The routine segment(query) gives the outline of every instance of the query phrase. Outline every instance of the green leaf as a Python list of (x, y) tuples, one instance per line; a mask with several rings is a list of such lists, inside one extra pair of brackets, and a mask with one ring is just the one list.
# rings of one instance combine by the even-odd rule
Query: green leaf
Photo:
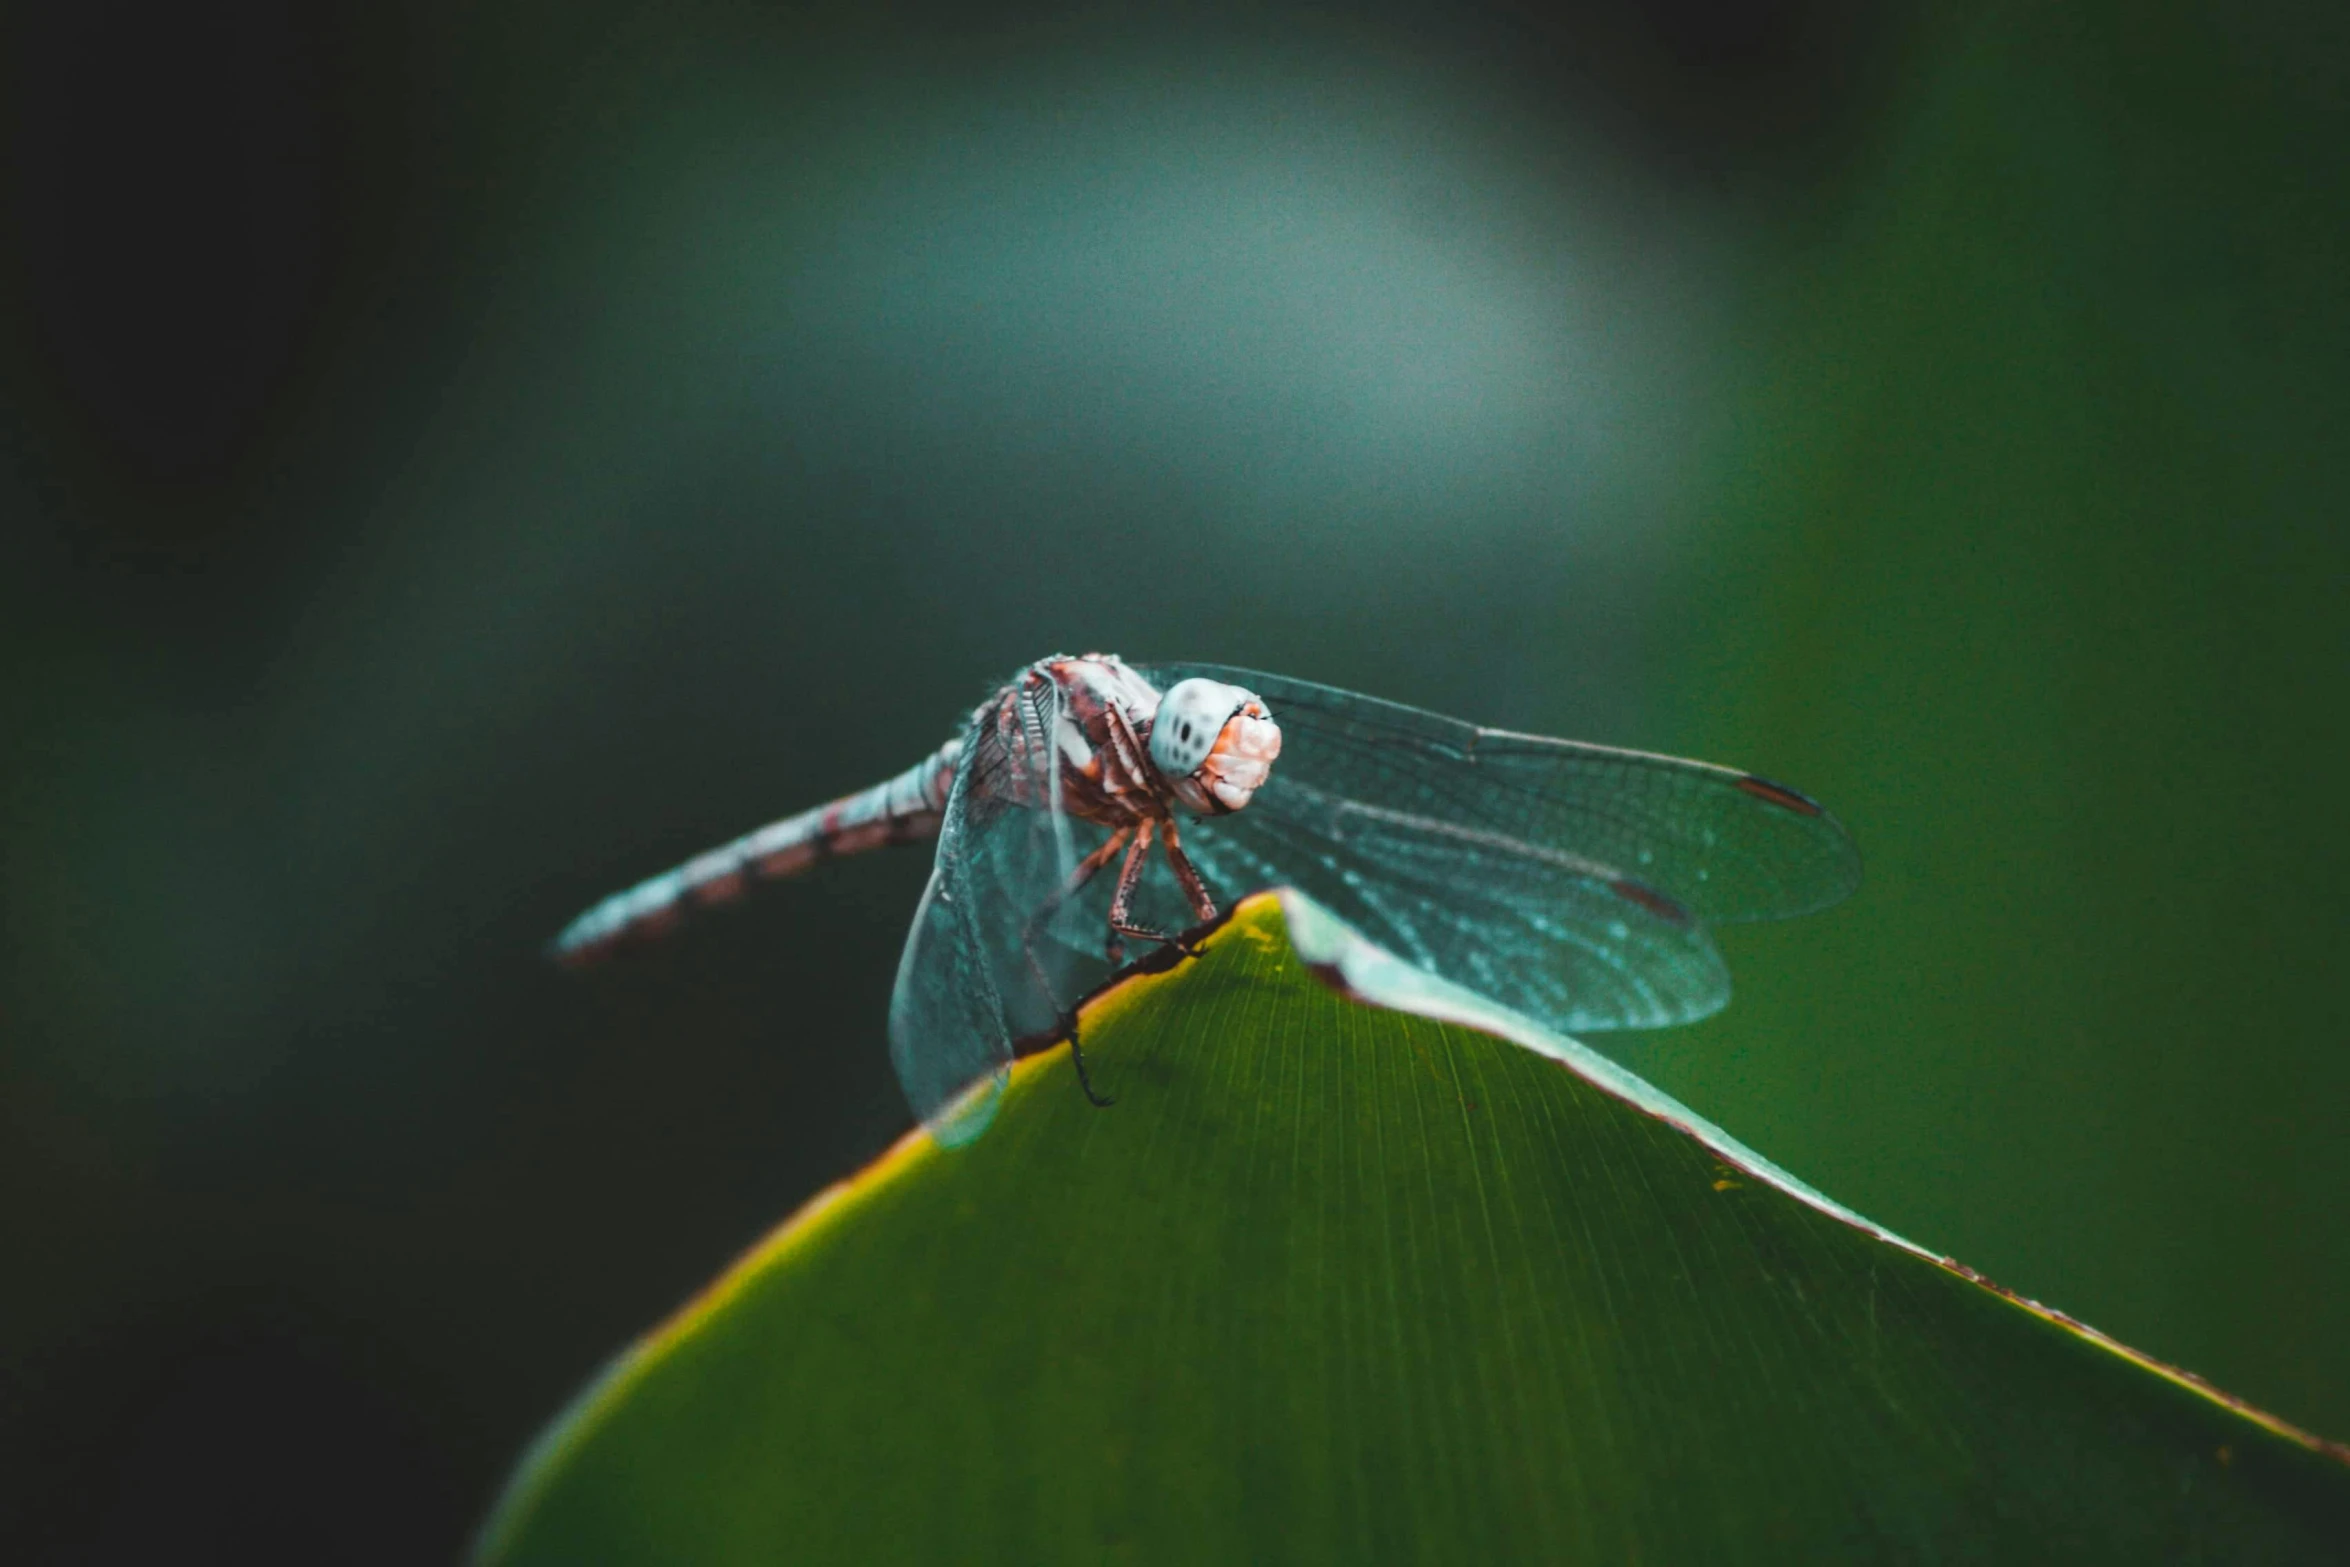
[[(915, 1134), (867, 1172), (819, 1197), (670, 1322), (620, 1358), (529, 1454), (483, 1536), (485, 1562), (1648, 1561), (1934, 1559), (2338, 1561), (2350, 1533), (2350, 1456), (1984, 1282), (1836, 1207), (1602, 1057), (1529, 1028), (1364, 946), (1311, 904), (1265, 896), (1246, 902), (1195, 963), (1118, 984), (1084, 1010), (1088, 1058), (1114, 1109), (1086, 1105), (1063, 1047), (1020, 1064), (990, 1135), (952, 1154)], [(1339, 989), (1434, 1017), (1358, 1004)]]

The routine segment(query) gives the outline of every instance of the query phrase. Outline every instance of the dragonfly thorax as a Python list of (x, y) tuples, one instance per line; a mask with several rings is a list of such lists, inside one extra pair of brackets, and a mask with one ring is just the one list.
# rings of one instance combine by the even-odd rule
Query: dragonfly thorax
[(1108, 827), (1165, 816), (1173, 805), (1210, 817), (1240, 810), (1266, 781), (1281, 744), (1281, 732), (1257, 694), (1243, 687), (1206, 678), (1181, 679), (1163, 692), (1113, 654), (1040, 660), (979, 715), (1005, 753), (1023, 759), (992, 784), (1023, 804), (1037, 807), (1057, 782), (1059, 809)]

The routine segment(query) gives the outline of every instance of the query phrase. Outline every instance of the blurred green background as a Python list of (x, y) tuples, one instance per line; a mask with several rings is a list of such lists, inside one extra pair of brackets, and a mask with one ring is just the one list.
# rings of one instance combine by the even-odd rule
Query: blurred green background
[(1776, 1160), (1877, 1220), (2330, 1436), (2350, 1435), (2345, 1017), (2345, 585), (2350, 583), (2350, 22), (2319, 6), (1894, 9), (1828, 0), (1529, 8), (759, 7), (739, 2), (176, 8), (114, 0), (10, 20), (0, 540), (0, 1537), (11, 1560), (412, 1559), (456, 1552), (518, 1448), (608, 1353), (905, 1124), (879, 1035), (920, 855), (845, 864), (585, 981), (544, 970), (536, 945), (588, 900), (742, 829), (903, 767), (1011, 667), (1054, 648), (1254, 663), (1498, 723), (1733, 760), (1821, 795), (1861, 837), (1871, 881), (1842, 911), (1728, 937), (1740, 1001), (1698, 1029), (1596, 1040)]

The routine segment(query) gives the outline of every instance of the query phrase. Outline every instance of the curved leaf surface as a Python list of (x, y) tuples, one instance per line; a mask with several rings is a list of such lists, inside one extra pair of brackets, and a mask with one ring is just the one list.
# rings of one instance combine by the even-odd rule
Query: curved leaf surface
[(528, 1455), (482, 1539), (487, 1563), (1904, 1560), (2335, 1561), (2350, 1534), (2350, 1457), (1888, 1234), (1810, 1191), (1617, 1066), (1401, 966), (1294, 896), (1252, 898), (1180, 969), (1125, 979), (1085, 1007), (1088, 1058), (1117, 1107), (1088, 1107), (1062, 1047), (1019, 1063), (990, 1136), (951, 1154), (915, 1133), (866, 1173), (820, 1196), (671, 1321), (621, 1357)]

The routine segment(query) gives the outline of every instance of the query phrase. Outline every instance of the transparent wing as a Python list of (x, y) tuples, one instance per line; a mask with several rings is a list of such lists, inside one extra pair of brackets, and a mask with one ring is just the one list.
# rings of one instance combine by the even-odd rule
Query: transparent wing
[(1703, 927), (1716, 923), (1784, 917), (1831, 905), (1858, 885), (1859, 856), (1844, 828), (1816, 804), (1786, 787), (1709, 764), (1486, 729), (1389, 702), (1277, 676), (1204, 664), (1145, 669), (1161, 688), (1195, 674), (1244, 686), (1264, 697), (1284, 735), (1271, 779), (1243, 812), (1184, 825), (1184, 845), (1225, 898), (1271, 884), (1296, 885), (1401, 957), (1567, 1032), (1664, 1025), (1709, 1015), (1729, 999), (1729, 974)]
[(981, 949), (969, 930), (972, 911), (966, 881), (949, 857), (946, 834), (942, 834), (939, 854), (902, 953), (890, 1007), (889, 1036), (893, 1065), (910, 1106), (941, 1142), (953, 1147), (976, 1139), (992, 1119), (1012, 1058), (1012, 1040)]
[(1020, 788), (1009, 772), (1024, 765), (984, 723), (973, 725), (943, 817), (934, 868), (903, 952), (891, 1003), (889, 1034), (893, 1064), (910, 1105), (943, 1144), (967, 1144), (987, 1129), (1019, 1041), (1054, 1031), (1064, 1010), (1106, 966), (1100, 959), (1102, 926), (1095, 924), (1090, 953), (1077, 942), (1077, 917), (1068, 906), (1052, 917), (1056, 891), (1070, 884), (1081, 838), (1100, 839), (1100, 831), (1072, 821), (1057, 800), (1059, 768), (1047, 768), (1042, 796)]

